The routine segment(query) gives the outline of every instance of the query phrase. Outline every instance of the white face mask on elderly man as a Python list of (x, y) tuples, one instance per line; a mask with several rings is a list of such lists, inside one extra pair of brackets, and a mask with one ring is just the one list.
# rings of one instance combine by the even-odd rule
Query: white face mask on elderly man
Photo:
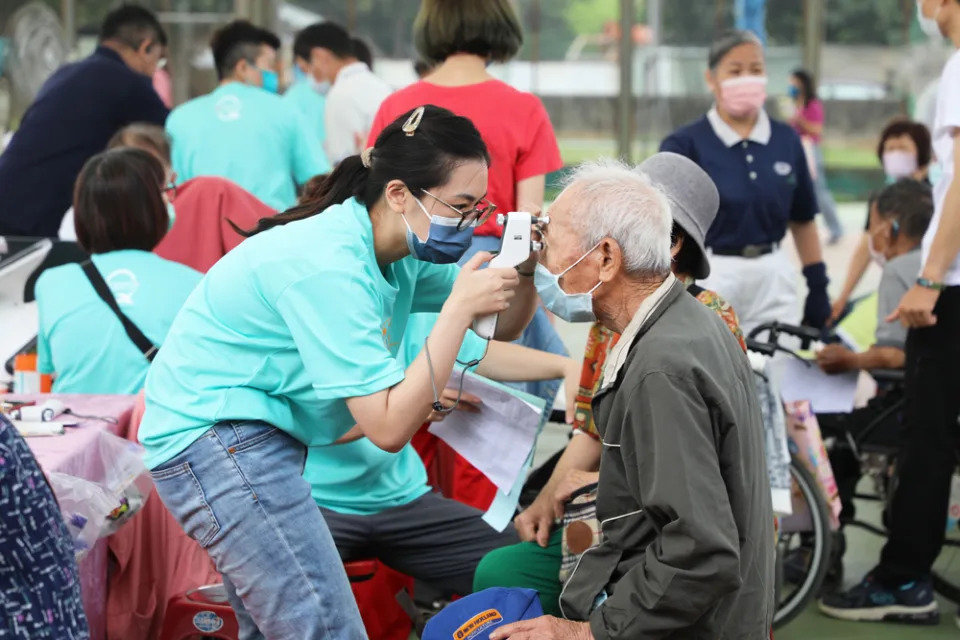
[(593, 310), (593, 292), (603, 283), (600, 282), (586, 293), (569, 294), (562, 289), (559, 283), (559, 279), (587, 257), (599, 246), (599, 242), (582, 256), (559, 274), (554, 274), (541, 264), (536, 265), (534, 277), (534, 283), (541, 300), (546, 308), (558, 317), (568, 322), (593, 322), (597, 320)]

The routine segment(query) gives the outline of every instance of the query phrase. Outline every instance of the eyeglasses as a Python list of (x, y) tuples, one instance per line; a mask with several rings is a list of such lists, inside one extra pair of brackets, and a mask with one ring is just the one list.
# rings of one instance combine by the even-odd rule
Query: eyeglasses
[(171, 182), (165, 184), (162, 188), (163, 193), (167, 194), (167, 198), (171, 203), (175, 200), (177, 193), (177, 187), (175, 183)]
[(467, 226), (479, 226), (486, 222), (498, 208), (486, 198), (481, 199), (478, 205), (466, 211), (463, 211), (452, 205), (446, 202), (437, 196), (424, 189), (422, 192), (449, 208), (461, 216), (461, 219), (457, 226), (457, 230), (461, 230)]

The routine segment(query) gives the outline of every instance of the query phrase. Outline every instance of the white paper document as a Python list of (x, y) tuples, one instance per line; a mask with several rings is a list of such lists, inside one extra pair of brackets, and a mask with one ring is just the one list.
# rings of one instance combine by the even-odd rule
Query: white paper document
[[(483, 401), (478, 414), (455, 410), (442, 421), (431, 425), (429, 431), (439, 437), (485, 475), (505, 494), (511, 494), (516, 487), (519, 477), (527, 471), (526, 463), (534, 446), (541, 422), (541, 417), (545, 404), (541, 399), (475, 375), (468, 373), (464, 382), (463, 391), (480, 397)], [(450, 378), (447, 388), (457, 388), (460, 382), (460, 374), (456, 371)]]
[(858, 371), (839, 374), (826, 374), (813, 362), (803, 362), (792, 357), (777, 357), (769, 365), (776, 378), (784, 401), (789, 402), (809, 400), (814, 411), (818, 413), (849, 413), (854, 409), (859, 375)]

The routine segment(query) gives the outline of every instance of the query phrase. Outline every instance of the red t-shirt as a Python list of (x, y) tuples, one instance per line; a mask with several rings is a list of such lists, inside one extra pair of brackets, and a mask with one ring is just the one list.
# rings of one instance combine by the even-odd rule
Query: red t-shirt
[(189, 266), (204, 274), (220, 259), (245, 239), (233, 229), (228, 220), (233, 222), (242, 229), (251, 229), (262, 218), (276, 215), (276, 211), (236, 184), (224, 178), (212, 176), (199, 176), (178, 185), (174, 202), (176, 218), (172, 228), (153, 251), (160, 257)]
[[(380, 132), (397, 118), (416, 107), (429, 104), (445, 108), (472, 121), (479, 131), (488, 148), (492, 160), (489, 175), (487, 196), (502, 214), (516, 209), (516, 185), (519, 181), (551, 172), (562, 168), (562, 162), (553, 129), (547, 113), (540, 100), (532, 94), (519, 91), (498, 80), (490, 80), (478, 84), (456, 87), (446, 87), (420, 81), (389, 96), (381, 105), (372, 125), (368, 143), (372, 146)], [(475, 230), (476, 235), (501, 237), (502, 231), (494, 217)]]

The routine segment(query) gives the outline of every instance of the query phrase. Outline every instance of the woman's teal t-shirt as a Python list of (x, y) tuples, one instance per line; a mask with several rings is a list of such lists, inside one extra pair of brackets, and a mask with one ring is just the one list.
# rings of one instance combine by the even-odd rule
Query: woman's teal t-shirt
[[(430, 491), (425, 466), (410, 442), (397, 453), (390, 453), (379, 448), (365, 437), (350, 444), (310, 447), (305, 465), (304, 476), (311, 485), (313, 498), (319, 506), (342, 513), (361, 515), (375, 514), (390, 508), (407, 504)], [(409, 318), (398, 356), (406, 368), (416, 359), (436, 321), (436, 314), (414, 314)], [(482, 358), (486, 350), (486, 341), (468, 330), (458, 356), (460, 362), (470, 362)]]
[[(98, 295), (78, 264), (70, 264), (47, 270), (39, 278), (35, 289), (39, 319), (38, 342), (38, 370), (43, 373), (56, 373), (53, 388), (54, 393), (109, 394), (136, 394), (142, 389), (150, 363), (127, 335), (119, 319)], [(202, 277), (200, 273), (188, 267), (144, 251), (123, 250), (94, 255), (92, 259), (124, 314), (156, 345), (162, 345), (179, 310)]]
[(146, 386), (146, 409), (139, 436), (147, 451), (146, 465), (153, 469), (184, 450), (217, 422), (231, 420), (264, 420), (309, 446), (331, 444), (355, 424), (345, 404), (346, 398), (369, 395), (401, 382), (405, 367), (396, 357), (410, 313), (439, 311), (450, 292), (459, 269), (454, 265), (434, 265), (406, 257), (381, 270), (374, 254), (372, 226), (366, 208), (352, 198), (317, 215), (257, 234), (229, 253), (208, 272), (183, 307), (148, 375)]

